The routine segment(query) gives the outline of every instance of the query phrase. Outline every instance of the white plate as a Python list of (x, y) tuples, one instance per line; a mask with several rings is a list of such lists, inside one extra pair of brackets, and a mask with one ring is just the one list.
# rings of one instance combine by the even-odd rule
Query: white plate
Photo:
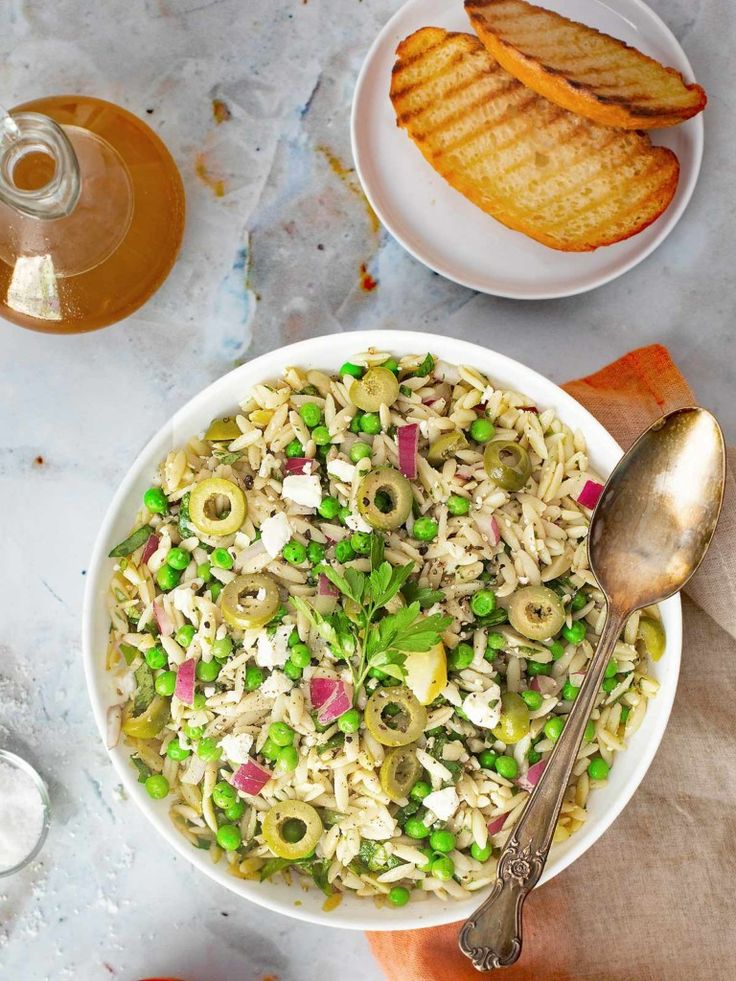
[[(373, 331), (331, 335), (310, 339), (258, 357), (217, 380), (187, 403), (146, 445), (117, 490), (100, 529), (88, 570), (83, 615), (83, 650), (87, 684), (100, 734), (105, 742), (107, 709), (112, 700), (112, 681), (104, 668), (109, 628), (106, 594), (114, 563), (106, 556), (112, 545), (124, 538), (159, 462), (175, 447), (180, 447), (191, 435), (203, 431), (213, 417), (227, 412), (259, 382), (280, 377), (286, 365), (299, 365), (336, 371), (345, 360), (372, 345), (399, 355), (427, 350), (427, 335), (403, 331)], [(418, 928), (453, 922), (469, 916), (487, 891), (462, 902), (448, 902), (435, 897), (400, 908), (377, 909), (371, 900), (345, 895), (339, 907), (326, 914), (322, 909), (324, 898), (315, 888), (308, 891), (280, 883), (243, 881), (229, 875), (206, 854), (192, 847), (170, 824), (167, 802), (150, 799), (129, 762), (130, 750), (122, 743), (108, 751), (128, 794), (169, 844), (201, 871), (235, 893), (262, 906), (299, 919), (347, 929), (392, 930)], [(648, 769), (665, 730), (677, 686), (681, 651), (681, 607), (677, 596), (661, 606), (667, 637), (666, 655), (651, 668), (661, 685), (627, 751), (618, 756), (606, 787), (590, 795), (587, 822), (567, 841), (553, 847), (541, 882), (547, 881), (577, 859), (599, 838), (626, 805)], [(504, 387), (525, 393), (541, 406), (554, 408), (569, 426), (585, 433), (593, 469), (606, 476), (622, 454), (616, 442), (582, 406), (547, 379), (515, 361), (471, 343), (432, 336), (431, 351), (441, 359), (473, 365)], [(591, 910), (603, 884), (591, 880)]]
[[(547, 299), (583, 293), (620, 276), (648, 256), (674, 228), (691, 197), (699, 173), (703, 146), (702, 114), (681, 125), (653, 133), (653, 142), (672, 148), (680, 161), (679, 187), (667, 211), (647, 229), (629, 240), (588, 253), (565, 253), (550, 249), (496, 222), (450, 186), (434, 171), (404, 130), (398, 128), (388, 92), (397, 43), (424, 25), (458, 31), (473, 32), (460, 0), (410, 0), (387, 23), (370, 49), (358, 78), (353, 101), (351, 128), (353, 159), (365, 193), (384, 226), (415, 258), (449, 279), (481, 292), (517, 299)], [(606, 32), (681, 72), (689, 82), (695, 77), (686, 55), (666, 25), (640, 0), (544, 0), (540, 5)]]

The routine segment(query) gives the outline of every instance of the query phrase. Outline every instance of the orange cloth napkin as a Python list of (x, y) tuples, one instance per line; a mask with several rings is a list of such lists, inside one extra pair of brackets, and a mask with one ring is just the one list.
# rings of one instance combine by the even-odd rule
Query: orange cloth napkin
[[(531, 895), (525, 906), (524, 950), (519, 962), (499, 975), (512, 981), (732, 981), (736, 976), (733, 912), (736, 844), (736, 577), (736, 484), (730, 450), (728, 484), (720, 524), (710, 551), (684, 597), (684, 653), (679, 688), (669, 725), (655, 760), (631, 803), (604, 837), (575, 864)], [(597, 417), (625, 449), (658, 415), (697, 401), (666, 349), (656, 344), (632, 352), (593, 375), (562, 386)], [(457, 948), (459, 924), (422, 930), (367, 934), (372, 948), (389, 981), (475, 981), (479, 976)]]

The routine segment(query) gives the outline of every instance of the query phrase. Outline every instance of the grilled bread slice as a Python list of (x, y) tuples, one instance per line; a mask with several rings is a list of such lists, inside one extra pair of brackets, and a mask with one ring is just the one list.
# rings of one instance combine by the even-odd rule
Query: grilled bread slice
[(565, 251), (587, 251), (628, 238), (651, 224), (668, 206), (677, 186), (679, 167), (676, 156), (668, 149), (653, 146), (646, 134), (606, 128), (569, 112), (540, 97), (506, 72), (473, 35), (429, 27), (420, 29), (399, 44), (389, 92), (399, 125), (404, 128), (433, 167), (456, 189), (497, 220), (550, 247)]
[(707, 100), (705, 91), (698, 84), (686, 84), (682, 75), (612, 37), (522, 0), (465, 0), (465, 8), (480, 39), (496, 60), (509, 72), (530, 88), (562, 107), (605, 125), (631, 129), (648, 129), (675, 125), (702, 111)]

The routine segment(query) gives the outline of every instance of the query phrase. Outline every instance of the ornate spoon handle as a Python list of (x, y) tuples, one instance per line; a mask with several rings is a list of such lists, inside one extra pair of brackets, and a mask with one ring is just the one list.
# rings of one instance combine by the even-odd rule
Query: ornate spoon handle
[(522, 944), (522, 906), (528, 894), (538, 881), (544, 868), (559, 814), (570, 777), (608, 662), (627, 615), (609, 607), (607, 621), (583, 683), (554, 750), (542, 775), (499, 859), (496, 882), (489, 897), (463, 926), (459, 935), (459, 948), (480, 972), (512, 964), (519, 956)]

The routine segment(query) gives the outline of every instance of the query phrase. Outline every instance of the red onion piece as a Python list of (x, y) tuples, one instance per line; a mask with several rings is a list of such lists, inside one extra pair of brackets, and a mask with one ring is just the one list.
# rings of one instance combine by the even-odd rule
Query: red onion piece
[(528, 405), (526, 406), (519, 406), (517, 411), (524, 411), (529, 412), (535, 414), (539, 414), (538, 409), (534, 406)]
[(246, 794), (253, 796), (258, 795), (265, 785), (268, 783), (272, 776), (271, 772), (254, 760), (250, 759), (246, 763), (241, 765), (234, 775), (233, 784), (236, 788)]
[(497, 817), (487, 825), (488, 835), (494, 835), (501, 831), (508, 815), (504, 814)]
[(592, 509), (596, 506), (604, 489), (604, 485), (592, 480), (587, 480), (577, 498), (578, 503), (587, 508)]
[(159, 543), (159, 537), (155, 534), (151, 534), (146, 543), (141, 556), (141, 564), (146, 564), (151, 557), (157, 550)]
[(318, 594), (323, 595), (337, 597), (339, 596), (339, 590), (334, 586), (326, 575), (322, 573), (320, 573), (318, 581)]
[(402, 426), (397, 429), (399, 469), (403, 475), (409, 479), (415, 479), (417, 474), (417, 455), (419, 428), (417, 424), (413, 423)]
[(319, 466), (314, 460), (302, 457), (295, 457), (293, 458), (287, 458), (285, 462), (285, 468), (287, 475), (310, 475)]
[(477, 527), (481, 534), (488, 539), (489, 544), (494, 547), (500, 542), (501, 538), (500, 530), (497, 522), (494, 516), (490, 516), (482, 513), (477, 513), (473, 516)]
[(537, 784), (547, 764), (547, 760), (541, 760), (529, 767), (527, 773), (519, 777), (516, 783), (522, 789), (531, 792)]
[(184, 661), (179, 667), (177, 674), (174, 694), (184, 704), (191, 706), (194, 700), (195, 678), (196, 661), (191, 658)]
[(164, 636), (171, 636), (174, 632), (174, 627), (172, 622), (163, 607), (154, 601), (153, 608), (153, 613), (160, 632)]
[(313, 705), (318, 711), (318, 720), (323, 726), (333, 722), (352, 707), (352, 687), (340, 679), (320, 677), (313, 677), (310, 681), (310, 697)]
[(559, 687), (559, 683), (552, 677), (541, 675), (536, 675), (531, 679), (530, 688), (538, 692), (544, 696), (552, 696), (558, 693)]

